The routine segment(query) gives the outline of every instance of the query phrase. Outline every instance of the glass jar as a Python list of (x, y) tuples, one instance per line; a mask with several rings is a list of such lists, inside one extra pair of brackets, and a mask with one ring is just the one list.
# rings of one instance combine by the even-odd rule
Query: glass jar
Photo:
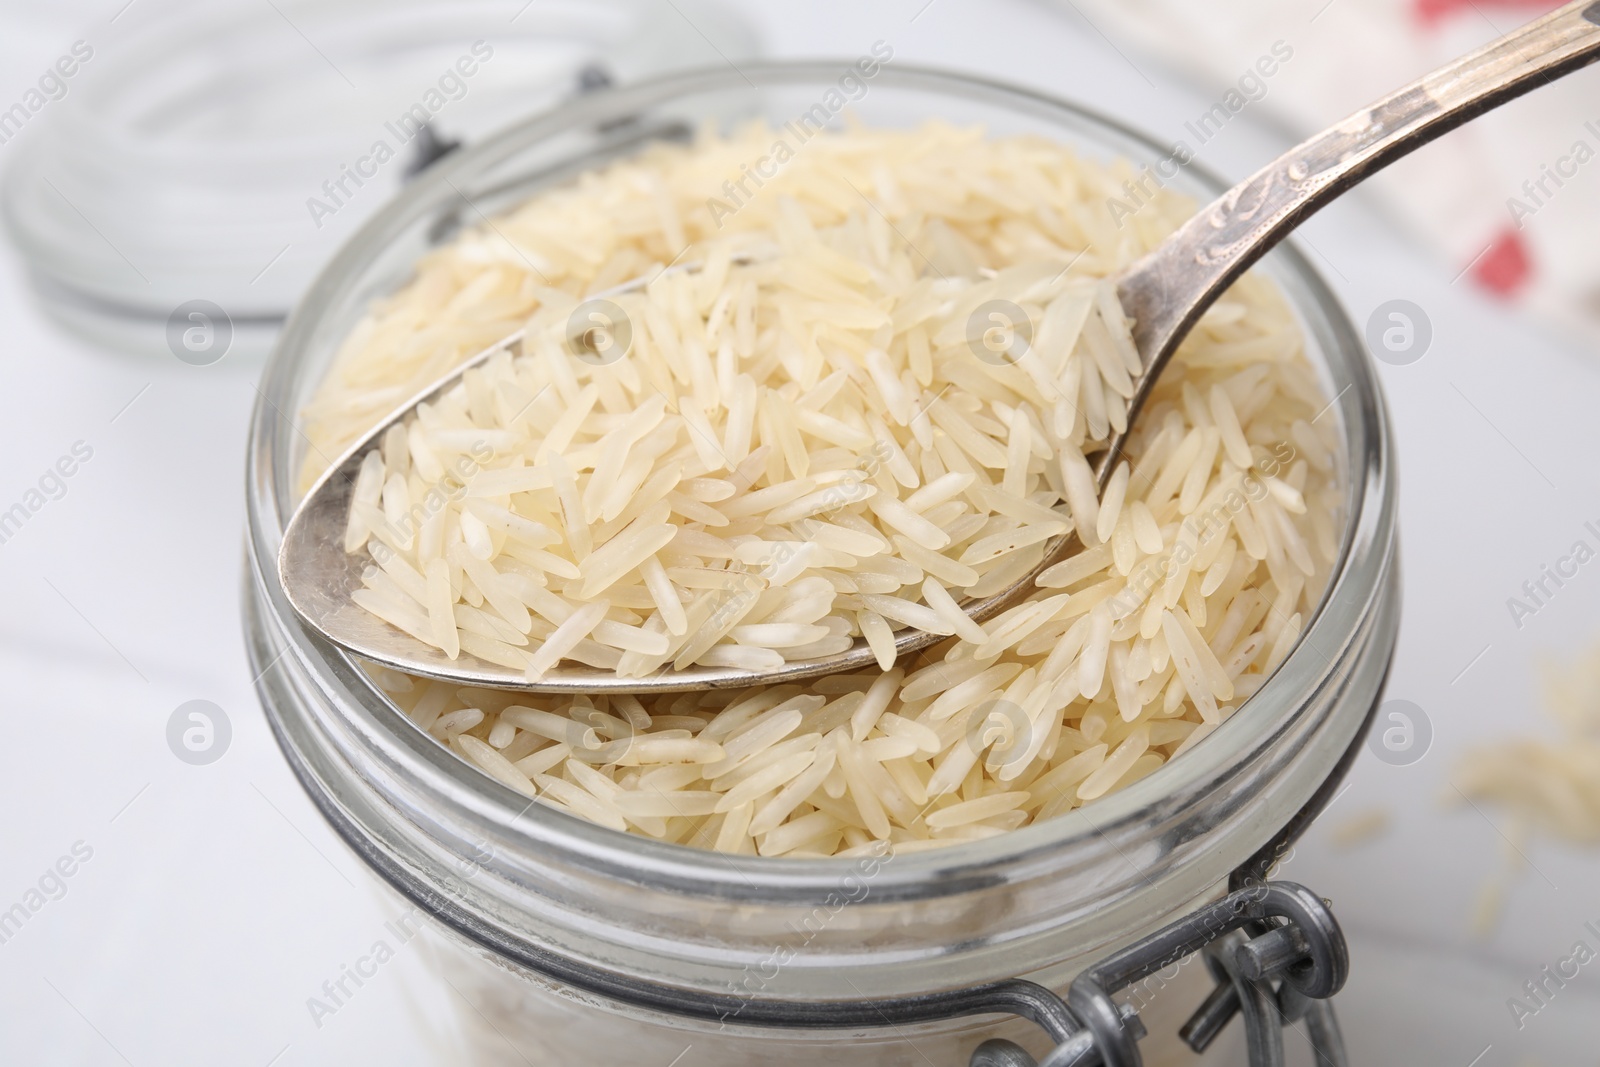
[[(420, 255), (458, 228), (661, 136), (678, 137), (702, 123), (763, 115), (777, 127), (821, 99), (853, 65), (841, 63), (766, 64), (678, 75), (576, 101), (442, 161), (378, 213), (339, 253), (290, 319), (261, 385), (248, 456), (249, 567), (244, 612), (260, 698), (283, 751), (310, 796), (355, 852), (456, 944), (448, 976), (532, 1062), (665, 1065), (693, 1045), (692, 1063), (962, 1064), (986, 1035), (1029, 1035), (1029, 1025), (995, 1016), (888, 1025), (871, 1000), (921, 997), (1019, 976), (1060, 991), (1083, 967), (1224, 891), (1231, 873), (1315, 809), (1356, 748), (1382, 685), (1397, 629), (1395, 494), (1387, 416), (1357, 331), (1302, 254), (1286, 245), (1262, 262), (1295, 307), (1343, 434), (1347, 502), (1342, 557), (1299, 644), (1265, 685), (1202, 744), (1142, 780), (1071, 814), (976, 843), (868, 861), (735, 858), (614, 832), (533, 803), (462, 762), (397, 711), (356, 661), (299, 625), (277, 580), (276, 556), (306, 445), (292, 423), (368, 302), (399, 287)], [(1074, 105), (975, 78), (885, 63), (851, 107), (868, 126), (904, 126), (932, 118), (1060, 139), (1087, 157), (1157, 164), (1171, 149)], [(1223, 186), (1191, 164), (1168, 184), (1205, 201)], [(1186, 1000), (1150, 1028), (1171, 1027), (1196, 1002)]]

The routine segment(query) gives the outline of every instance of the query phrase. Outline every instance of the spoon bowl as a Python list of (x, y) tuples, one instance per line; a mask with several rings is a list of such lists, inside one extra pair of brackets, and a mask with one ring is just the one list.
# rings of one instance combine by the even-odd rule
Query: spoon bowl
[[(1306, 141), (1223, 194), (1114, 279), (1142, 364), (1127, 408), (1129, 429), (1186, 334), (1231, 283), (1310, 215), (1369, 175), (1479, 114), (1600, 58), (1600, 1), (1567, 5), (1416, 81)], [(771, 685), (871, 667), (877, 659), (862, 638), (844, 652), (764, 670), (695, 665), (641, 677), (622, 677), (612, 671), (564, 662), (533, 681), (517, 668), (490, 663), (464, 653), (455, 659), (377, 618), (351, 600), (370, 562), (342, 547), (357, 472), (364, 458), (391, 426), (409, 421), (418, 408), (454, 388), (466, 372), (500, 354), (520, 352), (520, 330), (489, 347), (403, 404), (340, 456), (303, 499), (285, 531), (278, 558), (279, 578), (288, 600), (304, 622), (330, 640), (362, 658), (405, 672), (480, 687), (547, 692), (670, 692)], [(960, 605), (973, 620), (985, 621), (1029, 595), (1040, 572), (1069, 556), (1077, 540), (1070, 532), (1051, 540), (1038, 566), (1002, 592)], [(1126, 431), (1113, 435), (1095, 463), (1096, 481), (1102, 493), (1127, 443)], [(946, 640), (946, 636), (905, 627), (894, 634), (898, 659)], [(647, 277), (590, 298), (614, 295), (648, 284)]]

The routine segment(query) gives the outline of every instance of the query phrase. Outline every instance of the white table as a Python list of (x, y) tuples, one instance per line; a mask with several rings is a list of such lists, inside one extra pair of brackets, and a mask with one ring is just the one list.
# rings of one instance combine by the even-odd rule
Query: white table
[[(9, 1065), (445, 1063), (427, 1044), (462, 1007), (405, 952), (334, 1016), (315, 1026), (305, 1000), (372, 944), (388, 916), (289, 773), (257, 712), (239, 635), (243, 440), (259, 367), (231, 357), (206, 368), (97, 352), (45, 322), (11, 252), (0, 258), (0, 321), (4, 322), (0, 512), (81, 440), (93, 455), (0, 549), (0, 665), (9, 680), (0, 757), (0, 910), (18, 902), (63, 855), (93, 853), (0, 949), (0, 1061)], [(1493, 938), (1475, 941), (1468, 929), (1475, 892), (1504, 862), (1494, 814), (1446, 808), (1451, 763), (1462, 749), (1522, 730), (1547, 730), (1533, 691), (1537, 655), (1582, 650), (1600, 613), (1600, 574), (1585, 571), (1518, 631), (1503, 602), (1600, 517), (1600, 475), (1591, 459), (1600, 380), (1592, 355), (1490, 305), (1413, 247), (1358, 195), (1310, 224), (1306, 240), (1358, 322), (1383, 301), (1402, 296), (1426, 308), (1436, 333), (1430, 353), (1414, 366), (1381, 368), (1397, 427), (1403, 476), (1405, 622), (1389, 692), (1425, 708), (1436, 735), (1422, 762), (1397, 768), (1363, 755), (1347, 789), (1284, 871), (1332, 897), (1354, 943), (1354, 979), (1339, 1003), (1357, 1063), (1482, 1064), (1569, 1063), (1594, 1053), (1600, 1006), (1593, 964), (1518, 1032), (1505, 1001), (1581, 938), (1600, 949), (1584, 922), (1600, 919), (1600, 856), (1537, 845)], [(874, 7), (839, 0), (799, 5), (750, 5), (776, 55), (856, 55), (883, 37), (899, 59), (966, 68), (1093, 102), (1169, 138), (1214, 95), (1126, 58), (1071, 11), (1014, 0), (917, 0)], [(104, 0), (47, 16), (32, 12), (0, 35), (0, 97), (17, 94), (75, 35), (74, 24), (106, 19), (124, 0)], [(172, 756), (164, 732), (175, 707), (199, 697), (227, 710), (234, 739), (220, 763), (191, 767)], [(1203, 163), (1236, 177), (1285, 146), (1280, 134), (1241, 121), (1203, 148)], [(1376, 806), (1394, 816), (1388, 836), (1345, 852), (1331, 845), (1331, 827)]]

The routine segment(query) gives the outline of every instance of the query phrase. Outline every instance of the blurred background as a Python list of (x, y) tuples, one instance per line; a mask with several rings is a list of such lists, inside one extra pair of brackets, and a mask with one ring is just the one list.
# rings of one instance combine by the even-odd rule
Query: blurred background
[[(338, 244), (413, 173), (453, 146), (578, 94), (668, 69), (780, 57), (855, 56), (884, 39), (901, 61), (975, 72), (1091, 105), (1193, 152), (1198, 164), (1233, 180), (1355, 107), (1557, 5), (1542, 0), (920, 0), (714, 3), (709, 0), (212, 1), (0, 0), (0, 316), (6, 388), (0, 391), (0, 670), (7, 676), (0, 764), (0, 914), (20, 903), (27, 919), (0, 926), (0, 1064), (432, 1064), (465, 1003), (404, 951), (334, 1017), (314, 1020), (305, 1001), (371, 945), (389, 914), (288, 772), (258, 713), (239, 635), (243, 442), (261, 368), (277, 327)], [(1332, 899), (1353, 945), (1353, 979), (1337, 1002), (1355, 1062), (1507, 1067), (1595, 1063), (1600, 1055), (1600, 830), (1599, 777), (1549, 781), (1543, 797), (1496, 796), (1507, 766), (1600, 765), (1600, 688), (1591, 664), (1600, 620), (1600, 489), (1593, 413), (1600, 408), (1600, 69), (1538, 91), (1429, 147), (1316, 217), (1298, 237), (1373, 344), (1399, 439), (1405, 611), (1400, 645), (1375, 733), (1343, 792), (1282, 869)], [(217, 733), (203, 760), (170, 738), (188, 702), (205, 701)], [(1195, 125), (1221, 104), (1227, 122)]]

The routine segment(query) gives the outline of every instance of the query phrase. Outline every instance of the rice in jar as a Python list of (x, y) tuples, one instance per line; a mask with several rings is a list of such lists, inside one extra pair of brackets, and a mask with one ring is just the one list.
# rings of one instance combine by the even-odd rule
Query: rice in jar
[[(1306, 264), (1286, 249), (1263, 265), (1304, 333), (1324, 394), (1339, 401), (1306, 417), (1336, 424), (1341, 520), (1324, 592), (1302, 619), (1304, 634), (1228, 720), (1184, 753), (1081, 810), (932, 850), (882, 852), (841, 832), (830, 857), (712, 856), (647, 836), (624, 836), (540, 804), (481, 774), (415, 726), (365, 671), (298, 627), (284, 605), (271, 563), (307, 454), (273, 410), (302, 410), (324, 381), (333, 355), (375, 298), (395, 291), (463, 199), (491, 216), (551, 184), (642, 147), (651, 137), (757, 109), (777, 126), (838, 85), (839, 69), (821, 63), (753, 71), (759, 95), (737, 77), (701, 74), (618, 92), (511, 130), (424, 177), (347, 248), (287, 330), (265, 386), (252, 444), (252, 649), (262, 665), (282, 659), (258, 684), (281, 744), (321, 810), (388, 881), (478, 951), (482, 998), (508, 1007), (495, 1021), (554, 1057), (671, 1058), (693, 1043), (697, 1062), (780, 1062), (826, 1054), (832, 1063), (961, 1062), (994, 1021), (930, 1022), (899, 1031), (849, 1016), (849, 1002), (920, 995), (1020, 975), (1060, 989), (1078, 968), (1217, 892), (1230, 871), (1274, 836), (1317, 791), (1354, 741), (1378, 692), (1394, 635), (1393, 506), (1383, 411), (1353, 330)], [(991, 136), (1027, 133), (1070, 144), (1084, 156), (1158, 162), (1167, 154), (1136, 136), (1058, 102), (962, 78), (883, 65), (855, 109), (866, 127), (913, 128), (931, 116), (986, 124)], [(1216, 185), (1185, 171), (1171, 185), (1202, 197)]]

